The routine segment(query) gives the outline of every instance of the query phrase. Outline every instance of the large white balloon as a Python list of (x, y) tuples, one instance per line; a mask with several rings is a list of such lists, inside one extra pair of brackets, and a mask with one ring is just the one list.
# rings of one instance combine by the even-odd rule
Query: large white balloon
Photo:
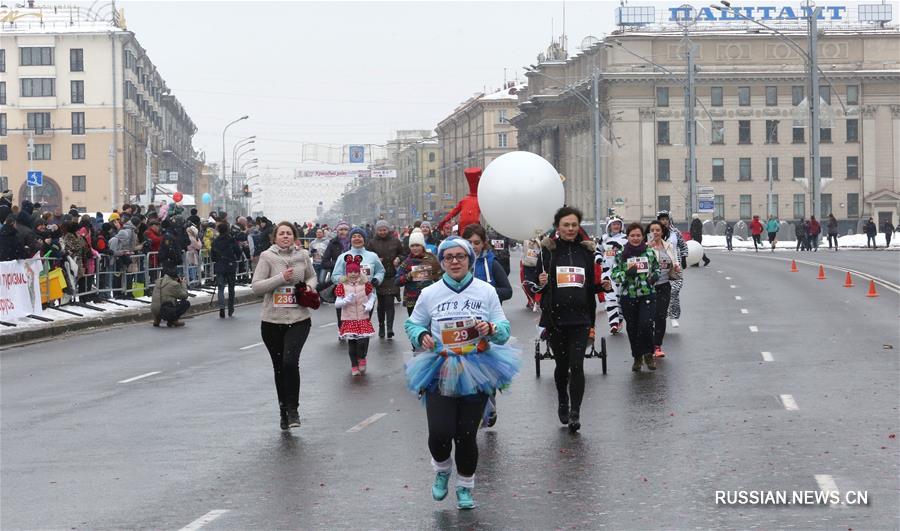
[(700, 263), (701, 260), (704, 253), (704, 248), (701, 244), (694, 240), (688, 240), (686, 242), (688, 249), (688, 255), (686, 258), (686, 263), (689, 267)]
[(564, 190), (558, 171), (547, 161), (538, 155), (528, 152), (517, 151), (504, 154), (490, 163), (484, 171), (479, 183), (478, 194), (480, 208), (488, 224), (501, 234), (511, 239), (526, 240), (534, 237), (536, 233), (543, 232), (552, 227), (554, 214), (564, 203)]

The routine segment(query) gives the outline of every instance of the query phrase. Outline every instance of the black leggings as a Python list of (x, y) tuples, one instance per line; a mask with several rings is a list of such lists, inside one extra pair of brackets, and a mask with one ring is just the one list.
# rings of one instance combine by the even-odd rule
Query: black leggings
[(761, 247), (761, 235), (759, 234), (754, 234), (753, 233), (752, 238), (754, 245), (755, 250), (757, 250), (760, 245)]
[(358, 367), (358, 361), (366, 359), (369, 343), (369, 338), (364, 338), (362, 339), (352, 339), (348, 340), (348, 348), (350, 360), (353, 367)]
[(444, 396), (435, 391), (429, 391), (426, 396), (426, 409), (429, 433), (428, 444), (434, 462), (443, 462), (450, 458), (452, 442), (455, 444), (455, 459), (457, 471), (460, 476), (471, 477), (476, 471), (478, 459), (478, 450), (476, 438), (478, 427), (483, 415), (488, 396), (482, 393), (458, 397), (450, 397)]
[(311, 319), (306, 319), (292, 324), (279, 324), (262, 321), (261, 326), (261, 334), (264, 343), (269, 352), (273, 366), (275, 383), (279, 404), (283, 407), (291, 409), (297, 409), (299, 401), (299, 357), (303, 347), (309, 335), (311, 327)]
[(216, 282), (218, 294), (218, 306), (221, 310), (225, 308), (225, 288), (228, 287), (228, 308), (233, 310), (235, 297), (235, 273), (218, 273), (216, 276)]
[(589, 327), (567, 327), (560, 329), (549, 329), (549, 344), (552, 350), (556, 366), (554, 376), (560, 405), (567, 405), (571, 402), (570, 408), (575, 411), (580, 411), (585, 385), (585, 379), (583, 365), (589, 334)]
[(385, 326), (385, 320), (386, 322), (386, 328), (388, 332), (393, 332), (393, 326), (395, 314), (394, 295), (388, 294), (383, 295), (379, 294), (377, 300), (377, 316), (380, 329)]
[(626, 328), (633, 358), (638, 358), (646, 354), (652, 354), (654, 350), (654, 322), (656, 307), (654, 294), (636, 298), (622, 297), (621, 304), (626, 322)]
[(668, 282), (655, 285), (656, 293), (653, 340), (654, 346), (661, 346), (666, 330), (666, 326), (667, 316), (671, 293), (671, 284)]

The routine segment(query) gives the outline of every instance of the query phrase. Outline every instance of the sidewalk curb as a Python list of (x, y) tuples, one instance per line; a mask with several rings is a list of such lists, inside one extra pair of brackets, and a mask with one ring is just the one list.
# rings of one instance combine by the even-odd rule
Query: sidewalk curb
[[(50, 324), (46, 327), (32, 328), (18, 332), (7, 333), (2, 336), (3, 346), (0, 350), (20, 346), (24, 344), (59, 338), (64, 336), (113, 326), (117, 325), (153, 321), (149, 303), (145, 308), (133, 308), (116, 313), (110, 317), (98, 316)], [(204, 299), (204, 301), (192, 305), (184, 316), (191, 316), (217, 310), (218, 302), (203, 296), (199, 296), (192, 299)], [(240, 295), (236, 294), (235, 299), (236, 304), (256, 303), (262, 300), (264, 296), (251, 293)]]

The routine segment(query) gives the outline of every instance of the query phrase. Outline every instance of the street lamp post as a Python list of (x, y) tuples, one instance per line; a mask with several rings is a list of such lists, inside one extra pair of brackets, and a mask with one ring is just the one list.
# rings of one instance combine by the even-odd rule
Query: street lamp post
[(222, 186), (224, 186), (225, 181), (226, 177), (225, 160), (225, 137), (227, 129), (236, 123), (249, 118), (249, 115), (245, 115), (229, 123), (223, 128), (222, 139), (222, 159), (221, 178)]

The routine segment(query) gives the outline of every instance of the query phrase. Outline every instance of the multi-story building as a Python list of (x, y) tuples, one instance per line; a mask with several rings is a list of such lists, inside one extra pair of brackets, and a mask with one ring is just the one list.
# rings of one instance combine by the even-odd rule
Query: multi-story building
[[(28, 169), (43, 171), (43, 186), (33, 188), (34, 196), (49, 209), (65, 209), (72, 203), (89, 211), (108, 210), (146, 195), (147, 183), (167, 182), (192, 195), (198, 165), (191, 141), (196, 128), (132, 32), (128, 31), (121, 11), (100, 10), (66, 5), (36, 5), (30, 1), (26, 7), (0, 8), (0, 152), (2, 159), (0, 188), (11, 188), (20, 199), (32, 195), (25, 182)], [(33, 160), (29, 160), (29, 143), (33, 143)]]
[(425, 216), (430, 219), (438, 209), (441, 202), (437, 191), (438, 185), (438, 179), (437, 175), (441, 165), (439, 144), (436, 139), (419, 141), (406, 147), (398, 154), (397, 176), (393, 191), (397, 199), (397, 211), (396, 218), (400, 224), (407, 224), (418, 218)]
[(450, 115), (439, 123), (436, 128), (439, 140), (441, 165), (437, 190), (442, 196), (438, 209), (445, 212), (452, 208), (461, 197), (469, 192), (463, 171), (467, 167), (485, 167), (496, 158), (503, 154), (518, 149), (517, 129), (511, 125), (510, 120), (519, 113), (517, 92), (522, 88), (511, 81), (505, 88), (490, 94), (477, 93), (457, 107)]
[[(519, 148), (543, 155), (565, 176), (566, 202), (582, 209), (592, 220), (595, 202), (591, 111), (576, 94), (591, 99), (591, 75), (597, 68), (602, 115), (601, 152), (601, 212), (611, 207), (628, 220), (648, 220), (660, 210), (671, 210), (675, 219), (688, 219), (687, 146), (685, 140), (685, 35), (695, 45), (697, 160), (698, 186), (712, 188), (715, 209), (707, 217), (735, 221), (770, 212), (788, 221), (812, 214), (810, 132), (807, 116), (808, 81), (805, 58), (777, 36), (748, 21), (712, 19), (703, 7), (698, 22), (687, 32), (672, 19), (632, 28), (624, 26), (602, 40), (589, 40), (583, 52), (569, 59), (542, 62), (528, 75), (528, 88), (519, 94), (522, 113), (514, 122), (519, 131)], [(821, 142), (821, 210), (823, 217), (833, 212), (846, 229), (857, 229), (860, 218), (896, 218), (900, 204), (900, 33), (897, 26), (856, 20), (855, 13), (846, 13), (839, 19), (819, 21), (820, 94), (822, 99)], [(806, 50), (805, 20), (780, 20), (764, 19)], [(772, 201), (769, 207), (769, 175), (772, 179)], [(664, 19), (674, 10), (664, 10)]]

